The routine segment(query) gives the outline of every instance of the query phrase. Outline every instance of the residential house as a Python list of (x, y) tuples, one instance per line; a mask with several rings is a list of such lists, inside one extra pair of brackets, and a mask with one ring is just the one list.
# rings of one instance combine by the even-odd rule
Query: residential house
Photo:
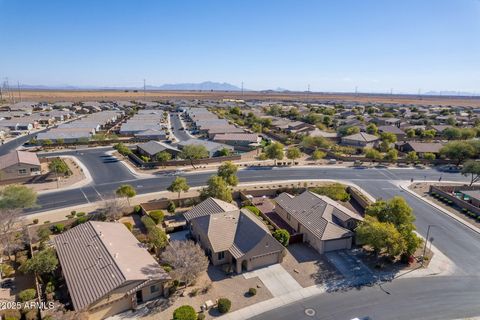
[(259, 146), (262, 139), (258, 134), (242, 133), (227, 133), (223, 134), (216, 134), (213, 140), (214, 142), (226, 144), (242, 150), (249, 149), (253, 149)]
[(257, 217), (247, 209), (236, 210), (224, 212), (214, 212), (217, 211), (213, 208), (210, 210), (203, 209), (205, 214), (199, 215), (190, 219), (189, 224), (192, 238), (200, 244), (210, 259), (213, 265), (221, 265), (228, 264), (232, 266), (237, 273), (247, 271), (281, 262), (283, 258), (284, 247), (273, 237), (265, 224)]
[(206, 140), (196, 139), (191, 139), (184, 141), (180, 141), (178, 144), (179, 149), (183, 149), (186, 145), (204, 145), (207, 150), (209, 154), (209, 157), (213, 157), (217, 156), (220, 151), (224, 149), (226, 149), (231, 152), (235, 151), (233, 147), (229, 145), (218, 143)]
[(378, 132), (381, 133), (393, 133), (397, 138), (397, 140), (401, 140), (406, 138), (406, 133), (400, 128), (396, 126), (388, 125), (384, 125), (386, 126), (379, 126), (378, 128)]
[(321, 254), (331, 251), (345, 249), (350, 249), (353, 241), (354, 235), (353, 231), (359, 221), (364, 220), (360, 215), (340, 204), (325, 196), (319, 195), (310, 191), (306, 191), (296, 197), (285, 192), (281, 194), (275, 199), (276, 204), (275, 209), (276, 213), (289, 225), (298, 233), (303, 234), (303, 242), (307, 243), (314, 248)]
[(168, 144), (157, 141), (152, 140), (138, 145), (137, 146), (137, 152), (141, 155), (147, 156), (151, 159), (155, 159), (157, 154), (164, 151), (170, 153), (172, 157), (173, 158), (177, 158), (176, 157), (180, 152), (180, 150)]
[(147, 250), (122, 223), (90, 221), (79, 225), (55, 237), (54, 241), (62, 271), (68, 290), (74, 311), (78, 313), (85, 312), (91, 320), (104, 319), (127, 310), (134, 309), (144, 302), (161, 296), (164, 291), (164, 285), (170, 278), (154, 258), (149, 254)]
[(425, 154), (426, 153), (434, 153), (437, 157), (440, 151), (440, 150), (443, 146), (443, 144), (439, 142), (416, 142), (410, 141), (412, 142), (398, 143), (396, 144), (396, 148), (400, 151), (406, 153), (413, 151), (415, 151), (416, 152), (418, 156), (422, 158)]
[(0, 157), (0, 180), (7, 180), (25, 178), (41, 174), (41, 165), (39, 160), (36, 154), (31, 152), (21, 151), (16, 150), (11, 152)]
[(379, 137), (363, 132), (359, 132), (361, 133), (358, 133), (342, 137), (341, 140), (341, 144), (348, 146), (360, 148), (369, 147), (373, 147), (380, 139)]

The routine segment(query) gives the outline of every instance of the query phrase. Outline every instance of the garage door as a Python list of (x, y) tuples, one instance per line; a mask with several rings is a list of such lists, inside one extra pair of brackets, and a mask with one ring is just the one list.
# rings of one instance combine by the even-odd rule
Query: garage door
[(265, 255), (252, 257), (250, 261), (249, 262), (250, 266), (250, 270), (266, 266), (280, 262), (279, 261), (279, 253), (277, 252)]
[(326, 252), (344, 249), (349, 249), (351, 245), (351, 238), (345, 238), (347, 239), (329, 240), (324, 242), (324, 252)]

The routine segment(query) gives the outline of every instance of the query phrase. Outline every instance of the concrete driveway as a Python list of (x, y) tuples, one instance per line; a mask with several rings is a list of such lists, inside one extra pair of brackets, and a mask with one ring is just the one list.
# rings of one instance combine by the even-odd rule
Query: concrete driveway
[(259, 269), (249, 272), (243, 274), (246, 279), (257, 277), (261, 280), (270, 292), (274, 297), (280, 296), (292, 292), (297, 291), (302, 289), (299, 283), (279, 264), (275, 264), (270, 266)]

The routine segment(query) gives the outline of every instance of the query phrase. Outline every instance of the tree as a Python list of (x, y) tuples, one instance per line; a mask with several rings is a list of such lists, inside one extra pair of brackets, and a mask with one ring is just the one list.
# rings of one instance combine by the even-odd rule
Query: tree
[(157, 161), (162, 162), (166, 162), (172, 159), (172, 156), (169, 152), (165, 151), (161, 151), (156, 154), (156, 157)]
[(48, 166), (48, 167), (51, 172), (55, 172), (56, 174), (60, 174), (67, 175), (71, 172), (68, 166), (62, 159), (58, 158), (55, 158), (51, 160)]
[(287, 158), (294, 161), (299, 158), (301, 157), (301, 152), (299, 148), (295, 147), (289, 147), (287, 150), (286, 154)]
[(225, 162), (219, 167), (217, 171), (217, 175), (225, 180), (228, 185), (232, 186), (236, 186), (238, 183), (237, 170), (238, 172), (238, 166), (233, 163), (234, 162), (228, 161), (226, 162)]
[(392, 223), (379, 221), (374, 217), (367, 215), (363, 221), (359, 223), (359, 224), (355, 230), (356, 232), (357, 241), (362, 244), (370, 246), (376, 255), (384, 252), (391, 257), (399, 256), (404, 250), (405, 252), (406, 245), (404, 240), (399, 232)]
[(207, 183), (207, 187), (203, 188), (199, 196), (203, 199), (210, 197), (216, 198), (228, 202), (232, 202), (232, 195), (231, 190), (225, 180), (217, 175), (212, 175), (209, 179)]
[(423, 159), (432, 161), (436, 159), (436, 155), (433, 153), (427, 152), (423, 154)]
[(416, 136), (416, 132), (415, 129), (411, 128), (407, 130), (406, 129), (406, 134), (408, 138), (414, 138)]
[(414, 162), (418, 160), (419, 158), (416, 152), (415, 151), (411, 151), (407, 153), (406, 158), (408, 160)]
[(43, 139), (45, 140), (41, 140), (43, 141), (41, 142), (43, 146), (51, 146), (53, 144), (52, 140), (48, 139)]
[(465, 176), (471, 175), (470, 176), (470, 187), (474, 183), (480, 180), (480, 163), (479, 161), (469, 160), (470, 161), (466, 161), (462, 169), (461, 173)]
[(231, 154), (231, 150), (227, 148), (223, 148), (221, 149), (217, 152), (216, 156), (221, 157), (226, 157), (230, 155)]
[(157, 249), (161, 249), (165, 248), (168, 243), (168, 238), (164, 230), (158, 227), (153, 227), (155, 228), (150, 228), (147, 235), (150, 243), (156, 247)]
[(183, 305), (174, 310), (173, 316), (173, 320), (197, 320), (197, 314), (194, 308), (188, 305)]
[(193, 160), (203, 159), (208, 158), (209, 154), (207, 149), (204, 145), (198, 144), (187, 144), (187, 145), (183, 147), (182, 151), (180, 154), (180, 158), (187, 160), (190, 160), (190, 164), (191, 164), (194, 169), (195, 167), (193, 164)]
[(325, 158), (326, 154), (326, 153), (320, 150), (315, 150), (312, 155), (312, 159), (316, 161), (321, 159)]
[(52, 273), (54, 271), (55, 271), (58, 265), (58, 261), (56, 253), (53, 248), (49, 248), (42, 250), (35, 254), (32, 258), (27, 260), (24, 264), (21, 265), (20, 270), (24, 273), (40, 274), (40, 275)]
[(387, 201), (381, 200), (374, 203), (367, 207), (365, 213), (376, 218), (381, 222), (388, 222), (392, 223), (396, 227), (401, 229), (408, 228), (414, 228), (413, 224), (415, 220), (412, 209), (405, 200), (405, 199), (399, 196), (396, 196), (391, 199)]
[(223, 314), (227, 313), (230, 310), (231, 306), (231, 302), (229, 299), (225, 298), (220, 298), (218, 301), (217, 308), (220, 313)]
[(185, 283), (186, 286), (192, 283), (199, 275), (207, 270), (209, 262), (202, 248), (197, 244), (192, 241), (171, 241), (165, 250), (160, 256), (160, 260), (164, 263), (166, 263), (172, 267), (172, 272), (170, 273), (173, 278)]
[(19, 209), (30, 208), (36, 205), (37, 197), (36, 192), (32, 189), (25, 186), (13, 184), (14, 185), (9, 185), (0, 191), (0, 209)]
[(365, 155), (365, 157), (369, 159), (376, 160), (381, 160), (383, 157), (381, 153), (377, 150), (372, 148), (366, 148), (364, 149)]
[(376, 135), (378, 134), (378, 128), (375, 123), (370, 123), (366, 128), (366, 132), (369, 134)]
[(476, 151), (473, 146), (469, 143), (464, 141), (453, 141), (448, 143), (440, 149), (440, 154), (454, 161), (455, 161), (456, 165), (460, 165), (464, 161), (473, 157), (474, 157)]
[(398, 151), (395, 149), (391, 149), (387, 151), (385, 157), (388, 161), (393, 162), (395, 162), (398, 158)]
[(423, 138), (427, 140), (432, 140), (434, 138), (436, 133), (435, 130), (431, 129), (432, 130), (427, 130), (423, 131), (422, 135), (422, 139)]
[(186, 192), (190, 189), (190, 187), (187, 182), (186, 178), (182, 177), (176, 177), (172, 182), (170, 186), (166, 189), (169, 191), (172, 192), (177, 192), (178, 194), (178, 198), (180, 198), (181, 191)]
[(381, 150), (383, 151), (387, 151), (390, 147), (391, 144), (396, 142), (397, 140), (397, 139), (396, 135), (390, 132), (383, 132), (381, 135), (381, 139), (382, 141), (381, 146)]
[(459, 128), (453, 127), (449, 127), (451, 128), (447, 128), (442, 131), (442, 135), (449, 140), (457, 140), (461, 138), (461, 132)]
[(288, 246), (290, 238), (290, 235), (288, 231), (284, 229), (278, 229), (274, 231), (272, 235), (278, 241), (284, 246)]
[(113, 148), (119, 152), (121, 154), (125, 156), (129, 156), (127, 155), (132, 154), (132, 150), (130, 149), (122, 143), (118, 143), (114, 145)]
[(273, 159), (276, 166), (276, 161), (278, 160), (282, 160), (284, 156), (284, 147), (281, 143), (277, 142), (274, 142), (266, 147), (264, 152), (267, 156), (268, 159)]
[(122, 197), (126, 197), (129, 205), (130, 205), (129, 199), (135, 196), (136, 196), (136, 192), (133, 186), (126, 184), (124, 184), (117, 188), (116, 193), (116, 195)]
[(326, 149), (331, 147), (333, 143), (329, 140), (323, 137), (319, 136), (314, 137), (310, 136), (304, 136), (302, 139), (301, 145), (305, 148), (315, 149), (318, 148), (322, 148)]
[(103, 201), (102, 205), (98, 210), (99, 216), (102, 220), (113, 221), (117, 220), (122, 217), (125, 213), (126, 209), (125, 203), (119, 199), (117, 198), (113, 198), (115, 199), (110, 199)]
[(175, 203), (172, 201), (170, 201), (168, 205), (167, 210), (169, 213), (174, 214), (176, 209)]
[(346, 135), (351, 135), (356, 134), (360, 132), (360, 128), (356, 126), (351, 126), (346, 129)]

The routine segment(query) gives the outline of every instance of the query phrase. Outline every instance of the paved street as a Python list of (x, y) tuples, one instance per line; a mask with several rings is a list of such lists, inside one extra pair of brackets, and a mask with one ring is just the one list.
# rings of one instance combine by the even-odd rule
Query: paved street
[(172, 113), (170, 114), (171, 124), (173, 128), (172, 131), (176, 138), (180, 141), (185, 141), (191, 139), (191, 137), (187, 134), (185, 130), (179, 130), (183, 127), (179, 118), (179, 113)]

